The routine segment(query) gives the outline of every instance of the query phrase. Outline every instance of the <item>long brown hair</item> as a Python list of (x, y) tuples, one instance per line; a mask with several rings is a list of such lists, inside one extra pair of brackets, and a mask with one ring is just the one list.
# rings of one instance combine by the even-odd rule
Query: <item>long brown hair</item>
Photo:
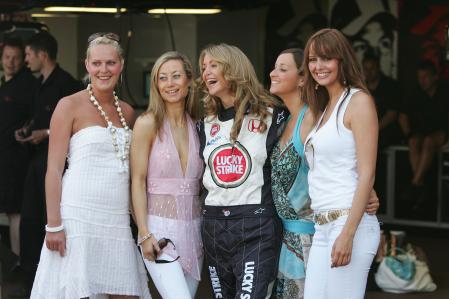
[(170, 51), (161, 55), (156, 61), (152, 69), (150, 77), (151, 82), (150, 89), (150, 97), (147, 111), (153, 113), (156, 126), (156, 134), (158, 134), (162, 125), (163, 120), (166, 114), (164, 101), (158, 89), (158, 77), (160, 69), (165, 62), (172, 60), (177, 60), (181, 62), (186, 75), (189, 81), (189, 92), (186, 98), (185, 108), (187, 112), (193, 120), (197, 120), (199, 117), (199, 101), (197, 95), (192, 64), (185, 54), (174, 51)]
[(209, 94), (205, 83), (202, 78), (203, 72), (203, 63), (205, 55), (208, 55), (217, 62), (225, 80), (228, 82), (231, 92), (235, 97), (234, 108), (236, 112), (233, 125), (230, 136), (232, 142), (236, 141), (246, 112), (259, 116), (261, 121), (260, 132), (264, 132), (267, 128), (265, 120), (270, 115), (269, 108), (274, 106), (275, 100), (268, 93), (259, 82), (254, 69), (250, 61), (244, 53), (237, 47), (222, 43), (217, 45), (209, 45), (201, 51), (199, 62), (199, 67), (201, 71), (201, 76), (199, 79), (199, 87), (205, 95), (204, 100), (204, 107), (206, 116), (217, 116), (219, 112), (223, 109), (220, 99)]
[(304, 63), (305, 67), (304, 72), (305, 83), (303, 89), (303, 99), (309, 106), (316, 120), (329, 102), (329, 95), (327, 91), (323, 86), (319, 86), (312, 76), (308, 67), (311, 48), (317, 57), (324, 57), (332, 59), (337, 59), (339, 62), (338, 79), (342, 86), (346, 87), (346, 95), (351, 87), (358, 88), (369, 94), (369, 92), (364, 82), (364, 77), (361, 67), (356, 58), (355, 52), (346, 37), (339, 31), (335, 29), (326, 28), (320, 30), (310, 37), (306, 45), (304, 55)]

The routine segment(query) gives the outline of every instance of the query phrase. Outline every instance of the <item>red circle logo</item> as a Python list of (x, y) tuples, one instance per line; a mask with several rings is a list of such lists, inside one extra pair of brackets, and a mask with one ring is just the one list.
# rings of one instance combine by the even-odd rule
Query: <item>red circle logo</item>
[(221, 146), (215, 149), (211, 154), (209, 158), (209, 165), (214, 182), (219, 186), (229, 188), (237, 187), (245, 181), (251, 170), (251, 159), (246, 149), (241, 144), (237, 143), (234, 146), (227, 144)]
[(212, 137), (214, 137), (220, 130), (220, 125), (215, 123), (211, 126), (210, 135)]

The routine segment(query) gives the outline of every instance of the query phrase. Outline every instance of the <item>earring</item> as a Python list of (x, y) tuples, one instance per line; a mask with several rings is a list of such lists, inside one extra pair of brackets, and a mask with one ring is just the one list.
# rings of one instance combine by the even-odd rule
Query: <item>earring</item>
[(88, 73), (83, 77), (82, 81), (87, 87), (90, 83), (91, 85), (91, 78), (89, 74)]
[(119, 85), (122, 86), (123, 82), (123, 77), (121, 72), (120, 75), (120, 81)]
[(317, 83), (316, 82), (315, 89), (315, 90), (319, 90), (318, 89), (320, 85)]

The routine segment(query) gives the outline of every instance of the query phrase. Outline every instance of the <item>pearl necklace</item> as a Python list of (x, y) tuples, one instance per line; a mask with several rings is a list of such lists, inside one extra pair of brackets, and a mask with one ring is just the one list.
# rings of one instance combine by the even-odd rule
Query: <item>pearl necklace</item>
[(87, 89), (90, 96), (89, 98), (93, 105), (97, 108), (101, 115), (105, 120), (107, 124), (107, 128), (111, 134), (113, 147), (116, 153), (117, 158), (124, 162), (129, 159), (130, 140), (129, 136), (130, 136), (129, 130), (130, 130), (127, 124), (121, 109), (119, 105), (119, 100), (114, 90), (113, 92), (114, 102), (117, 111), (120, 118), (120, 121), (125, 131), (125, 143), (124, 147), (123, 152), (121, 152), (119, 146), (117, 138), (117, 131), (113, 124), (100, 104), (94, 96), (91, 84), (88, 84)]

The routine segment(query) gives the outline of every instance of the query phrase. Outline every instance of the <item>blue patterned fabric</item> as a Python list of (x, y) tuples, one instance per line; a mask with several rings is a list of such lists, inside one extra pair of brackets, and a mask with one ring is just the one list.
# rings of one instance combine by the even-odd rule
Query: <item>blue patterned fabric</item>
[(304, 259), (304, 255), (308, 253), (311, 243), (312, 236), (314, 232), (314, 225), (312, 219), (312, 211), (310, 207), (310, 199), (308, 193), (307, 173), (308, 169), (303, 160), (303, 145), (300, 138), (300, 127), (308, 106), (306, 106), (300, 111), (294, 131), (292, 139), (282, 149), (279, 143), (275, 146), (271, 157), (272, 165), (272, 183), (273, 197), (277, 212), (284, 225), (283, 242), (280, 257), (277, 289), (276, 292), (277, 298), (302, 298), (303, 292), (305, 274)]

